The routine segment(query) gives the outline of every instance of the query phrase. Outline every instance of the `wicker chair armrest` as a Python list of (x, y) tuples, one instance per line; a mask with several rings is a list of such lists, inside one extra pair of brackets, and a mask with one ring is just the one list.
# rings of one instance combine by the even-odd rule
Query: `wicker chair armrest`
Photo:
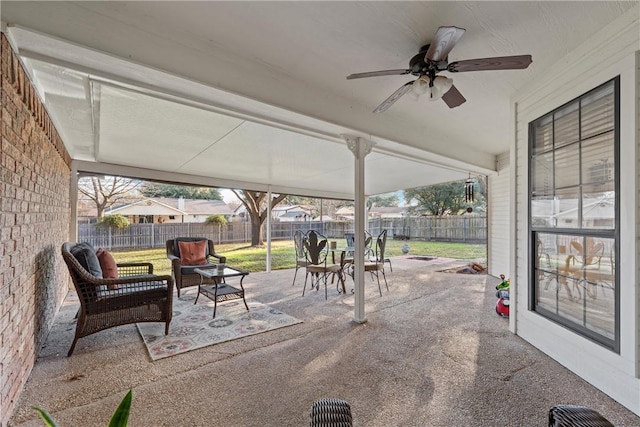
[(168, 254), (167, 257), (168, 259), (172, 261), (177, 260), (178, 260), (179, 262), (180, 258), (172, 254)]
[(146, 274), (153, 274), (153, 264), (148, 262), (131, 262), (129, 263), (117, 263), (118, 273), (121, 276), (137, 275)]
[(217, 258), (219, 263), (226, 263), (226, 256), (225, 256), (215, 253), (209, 255), (210, 258)]

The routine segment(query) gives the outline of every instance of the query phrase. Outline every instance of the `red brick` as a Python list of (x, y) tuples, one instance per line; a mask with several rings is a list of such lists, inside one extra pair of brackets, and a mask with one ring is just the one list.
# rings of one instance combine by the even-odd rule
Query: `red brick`
[[(12, 411), (31, 370), (36, 357), (60, 304), (59, 295), (65, 295), (68, 289), (68, 274), (63, 261), (57, 252), (60, 242), (67, 240), (70, 216), (68, 186), (70, 174), (70, 158), (47, 114), (5, 37), (0, 35), (1, 65), (0, 98), (2, 102), (0, 175), (0, 283), (0, 388), (0, 425), (7, 425)], [(13, 81), (14, 69), (18, 74), (18, 82)], [(51, 262), (37, 264), (43, 257)], [(46, 301), (41, 298), (53, 298)]]

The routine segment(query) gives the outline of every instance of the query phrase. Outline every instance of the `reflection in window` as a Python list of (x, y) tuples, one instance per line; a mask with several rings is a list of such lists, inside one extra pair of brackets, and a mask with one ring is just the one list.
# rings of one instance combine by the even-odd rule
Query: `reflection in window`
[(530, 124), (530, 230), (532, 253), (531, 309), (588, 337), (619, 352), (618, 300), (619, 294), (616, 271), (617, 187), (618, 115), (616, 114), (619, 84), (616, 78)]

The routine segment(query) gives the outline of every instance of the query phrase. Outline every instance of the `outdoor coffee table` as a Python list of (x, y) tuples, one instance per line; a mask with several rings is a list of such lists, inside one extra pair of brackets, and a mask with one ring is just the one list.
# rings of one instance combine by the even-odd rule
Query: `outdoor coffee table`
[[(198, 294), (194, 303), (196, 303), (201, 293), (214, 302), (213, 319), (216, 314), (217, 303), (220, 302), (242, 298), (247, 310), (250, 310), (245, 299), (245, 292), (242, 284), (243, 280), (249, 273), (245, 271), (226, 266), (221, 271), (217, 268), (200, 268), (194, 269), (195, 273), (199, 274), (201, 279), (198, 288)], [(239, 288), (227, 284), (225, 278), (240, 277)], [(205, 278), (212, 280), (215, 284), (205, 285), (203, 283)]]

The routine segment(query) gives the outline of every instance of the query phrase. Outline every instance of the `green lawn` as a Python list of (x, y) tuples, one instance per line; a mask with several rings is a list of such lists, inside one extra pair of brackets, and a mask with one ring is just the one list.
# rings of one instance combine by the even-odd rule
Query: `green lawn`
[[(402, 255), (401, 248), (405, 242), (410, 245), (410, 255), (436, 256), (459, 259), (486, 259), (486, 245), (438, 242), (387, 240), (386, 256), (395, 256)], [(222, 244), (216, 246), (216, 251), (227, 257), (227, 262), (231, 265), (251, 272), (266, 271), (266, 248), (251, 248), (245, 243), (239, 244)], [(170, 274), (171, 267), (164, 248), (151, 249), (120, 251), (114, 251), (113, 255), (117, 262), (153, 262), (155, 274)], [(272, 269), (286, 269), (295, 267), (295, 257), (293, 241), (273, 241), (272, 246)], [(337, 239), (339, 247), (347, 244), (344, 240)]]

